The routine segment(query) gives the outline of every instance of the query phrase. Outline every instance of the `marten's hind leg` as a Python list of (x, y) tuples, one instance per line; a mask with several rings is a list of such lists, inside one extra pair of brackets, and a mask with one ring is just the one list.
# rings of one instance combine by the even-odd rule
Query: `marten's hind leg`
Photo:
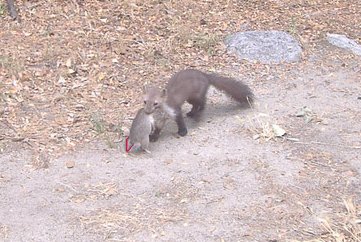
[(192, 107), (191, 111), (187, 113), (187, 116), (190, 117), (196, 117), (204, 110), (206, 101), (205, 96), (204, 98), (196, 99), (187, 100), (192, 106)]

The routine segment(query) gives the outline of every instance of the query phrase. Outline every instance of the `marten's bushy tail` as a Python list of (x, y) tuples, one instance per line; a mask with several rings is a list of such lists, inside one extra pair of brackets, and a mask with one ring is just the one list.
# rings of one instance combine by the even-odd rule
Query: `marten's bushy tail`
[(207, 74), (209, 80), (211, 85), (215, 86), (218, 89), (224, 91), (230, 96), (243, 105), (248, 105), (248, 106), (253, 103), (254, 99), (254, 95), (250, 87), (243, 83), (233, 78), (226, 77), (215, 74)]

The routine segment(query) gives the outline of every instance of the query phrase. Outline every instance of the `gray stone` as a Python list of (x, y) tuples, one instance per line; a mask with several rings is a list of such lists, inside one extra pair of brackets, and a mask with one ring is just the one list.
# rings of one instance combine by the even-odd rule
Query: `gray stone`
[(226, 38), (225, 43), (227, 45), (227, 49), (229, 53), (234, 53), (241, 59), (245, 59), (251, 61), (257, 61), (268, 64), (272, 63), (293, 62), (298, 62), (301, 56), (302, 49), (298, 41), (290, 35), (285, 32), (279, 31), (248, 31), (246, 32), (239, 32), (231, 35)]
[(327, 35), (327, 39), (329, 43), (338, 47), (346, 49), (352, 51), (354, 54), (359, 55), (361, 56), (361, 45), (356, 43), (357, 42), (351, 39), (350, 39), (344, 35), (336, 34), (332, 34), (328, 33)]

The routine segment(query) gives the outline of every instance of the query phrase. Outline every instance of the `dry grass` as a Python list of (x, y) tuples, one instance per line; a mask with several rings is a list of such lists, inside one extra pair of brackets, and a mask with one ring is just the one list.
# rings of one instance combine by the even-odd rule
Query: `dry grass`
[[(113, 241), (129, 241), (130, 237), (140, 231), (148, 231), (153, 236), (157, 236), (163, 233), (162, 228), (163, 224), (180, 222), (187, 218), (186, 206), (197, 194), (198, 190), (192, 185), (191, 181), (175, 177), (171, 185), (164, 187), (160, 187), (150, 198), (138, 197), (128, 194), (120, 194), (122, 201), (122, 206), (108, 208), (97, 210), (90, 214), (81, 216), (79, 219), (82, 226), (90, 232), (103, 235), (105, 239)], [(94, 187), (87, 190), (93, 192), (98, 187)], [(101, 191), (108, 190), (101, 187), (97, 190)]]
[(175, 204), (186, 203), (190, 201), (195, 199), (197, 196), (199, 191), (198, 190), (192, 183), (192, 181), (179, 177), (174, 177), (172, 183), (170, 186), (161, 187), (157, 189), (155, 196), (170, 201)]
[(75, 193), (71, 196), (70, 200), (75, 203), (81, 203), (87, 200), (93, 200), (108, 199), (112, 196), (117, 195), (119, 191), (118, 186), (116, 183), (112, 182), (100, 182), (96, 184), (85, 184), (84, 186), (78, 187), (74, 187), (64, 184), (60, 184), (69, 190), (70, 192)]
[(278, 137), (282, 137), (285, 133), (285, 129), (284, 131), (280, 126), (276, 124), (276, 122), (273, 117), (268, 114), (259, 112), (253, 112), (252, 114), (247, 116), (245, 120), (238, 118), (241, 122), (252, 135), (253, 139), (260, 139), (261, 141), (265, 141), (274, 140)]
[(273, 122), (271, 117), (267, 114), (261, 113), (257, 113), (252, 116), (248, 116), (247, 118), (247, 122), (249, 125), (248, 130), (253, 134), (253, 138), (256, 139), (261, 138), (266, 140), (270, 140), (275, 138), (275, 135), (273, 131), (272, 126)]
[(8, 226), (4, 225), (5, 224), (0, 224), (0, 240), (1, 238), (3, 239), (7, 239), (9, 233), (9, 229)]
[(2, 17), (6, 12), (6, 8), (5, 4), (1, 3), (0, 4), (0, 17)]
[(81, 225), (90, 232), (103, 235), (105, 240), (116, 241), (129, 241), (130, 236), (135, 234), (140, 231), (150, 231), (155, 237), (157, 233), (162, 233), (161, 228), (164, 224), (178, 222), (184, 220), (187, 216), (183, 209), (171, 207), (168, 208), (160, 207), (154, 204), (148, 204), (144, 202), (139, 202), (129, 207), (125, 206), (106, 209), (101, 209), (96, 211), (91, 214), (79, 217)]
[(103, 139), (110, 149), (111, 148), (116, 148), (116, 143), (120, 143), (119, 137), (123, 135), (124, 131), (123, 133), (122, 121), (119, 120), (116, 124), (106, 122), (103, 118), (101, 114), (98, 112), (91, 114), (90, 121), (92, 125), (92, 130), (97, 134), (98, 138), (99, 138)]
[(118, 194), (118, 186), (116, 183), (112, 182), (104, 182), (106, 183), (101, 182), (100, 183), (93, 185), (89, 185), (85, 186), (86, 191), (86, 195), (87, 194), (92, 197), (103, 198), (108, 198), (111, 196)]
[(39, 169), (44, 169), (49, 168), (50, 161), (50, 157), (44, 152), (38, 152), (40, 153), (36, 153), (32, 156), (31, 163), (32, 169), (38, 170)]
[[(348, 198), (350, 199), (343, 200), (345, 211), (335, 214), (333, 214), (329, 217), (324, 218), (320, 218), (321, 224), (324, 230), (319, 237), (309, 240), (301, 241), (304, 242), (361, 242), (361, 205), (356, 205), (352, 198)], [(291, 242), (301, 242), (298, 240), (291, 240)]]
[(361, 206), (359, 205), (357, 206), (352, 199), (343, 200), (346, 211), (342, 213), (336, 214), (336, 219), (332, 220), (326, 219), (321, 220), (322, 224), (326, 231), (325, 238), (321, 238), (320, 242), (321, 241), (351, 242), (361, 242)]

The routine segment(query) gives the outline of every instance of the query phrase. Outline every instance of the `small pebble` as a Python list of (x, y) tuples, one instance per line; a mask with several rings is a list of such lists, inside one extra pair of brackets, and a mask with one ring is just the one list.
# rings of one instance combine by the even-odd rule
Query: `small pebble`
[(66, 161), (66, 167), (69, 168), (73, 168), (75, 166), (75, 162), (73, 160), (70, 160)]

